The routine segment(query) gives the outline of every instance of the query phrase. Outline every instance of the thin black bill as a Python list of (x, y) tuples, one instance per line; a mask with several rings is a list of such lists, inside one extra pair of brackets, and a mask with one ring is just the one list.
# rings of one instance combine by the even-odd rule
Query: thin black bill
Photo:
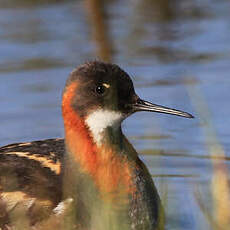
[(133, 107), (136, 112), (140, 111), (144, 111), (155, 112), (169, 114), (183, 117), (190, 118), (194, 118), (194, 116), (186, 112), (181, 111), (179, 110), (173, 109), (166, 107), (155, 104), (145, 101), (141, 99), (137, 99), (139, 100), (133, 105)]

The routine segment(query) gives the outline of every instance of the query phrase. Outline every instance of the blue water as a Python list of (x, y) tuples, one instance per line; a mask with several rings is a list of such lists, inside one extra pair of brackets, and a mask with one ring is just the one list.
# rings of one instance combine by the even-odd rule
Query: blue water
[[(162, 197), (166, 197), (167, 203), (165, 208), (167, 215), (168, 229), (210, 229), (210, 226), (201, 211), (193, 193), (198, 188), (204, 195), (209, 189), (212, 173), (212, 162), (208, 157), (211, 149), (217, 143), (221, 145), (226, 155), (230, 157), (230, 108), (229, 104), (230, 90), (230, 35), (229, 31), (230, 21), (230, 2), (226, 0), (218, 1), (205, 0), (201, 1), (180, 0), (176, 1), (153, 1), (147, 0), (121, 1), (107, 1), (104, 7), (104, 38), (111, 49), (108, 53), (109, 59), (118, 64), (129, 73), (133, 80), (138, 94), (143, 98), (156, 103), (186, 111), (195, 115), (196, 119), (190, 120), (172, 116), (148, 113), (138, 113), (127, 119), (123, 125), (123, 130), (140, 153), (144, 153), (141, 157), (145, 162), (153, 176)], [(1, 124), (0, 133), (0, 145), (16, 142), (28, 141), (56, 137), (63, 137), (64, 133), (60, 107), (62, 90), (66, 79), (71, 70), (79, 64), (103, 56), (99, 49), (106, 45), (97, 41), (96, 23), (83, 1), (44, 1), (2, 0), (0, 4), (0, 117)], [(210, 201), (211, 197), (206, 197), (205, 202)]]

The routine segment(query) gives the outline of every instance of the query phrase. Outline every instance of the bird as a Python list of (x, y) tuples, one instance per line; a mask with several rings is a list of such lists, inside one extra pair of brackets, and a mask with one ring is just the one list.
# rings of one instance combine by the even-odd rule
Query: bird
[(58, 222), (56, 229), (103, 230), (111, 229), (138, 230), (157, 230), (164, 229), (164, 210), (161, 200), (148, 169), (139, 157), (135, 149), (122, 132), (121, 124), (128, 117), (136, 112), (145, 111), (169, 114), (189, 118), (194, 118), (191, 114), (178, 110), (154, 104), (142, 99), (136, 94), (133, 83), (129, 75), (117, 65), (100, 61), (91, 61), (80, 65), (70, 73), (62, 94), (62, 114), (64, 123), (65, 137), (21, 143), (11, 144), (0, 148), (0, 229), (10, 229), (24, 220), (25, 225), (37, 229), (53, 229), (55, 225), (49, 223)]

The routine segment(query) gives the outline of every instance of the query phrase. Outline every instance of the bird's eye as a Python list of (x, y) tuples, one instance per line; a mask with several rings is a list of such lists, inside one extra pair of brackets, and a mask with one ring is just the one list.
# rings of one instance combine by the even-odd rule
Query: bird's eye
[(101, 85), (100, 85), (98, 86), (97, 86), (95, 90), (98, 95), (103, 95), (104, 94), (106, 90), (105, 86)]

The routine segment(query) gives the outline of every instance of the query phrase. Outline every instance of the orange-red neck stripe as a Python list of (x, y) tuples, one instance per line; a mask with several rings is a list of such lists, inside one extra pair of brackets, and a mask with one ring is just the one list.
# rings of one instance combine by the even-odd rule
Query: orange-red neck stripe
[(104, 193), (112, 193), (116, 192), (129, 193), (133, 188), (131, 180), (132, 175), (129, 163), (125, 156), (121, 156), (115, 153), (109, 146), (101, 148), (97, 147), (89, 133), (89, 131), (84, 122), (77, 114), (73, 109), (71, 105), (78, 86), (77, 81), (68, 86), (63, 96), (63, 101), (62, 106), (65, 129), (65, 133), (66, 143), (68, 150), (73, 156), (75, 160), (79, 163), (82, 170), (89, 174), (92, 178), (99, 190)]
[(68, 86), (63, 96), (62, 106), (62, 110), (64, 122), (66, 143), (69, 149), (81, 166), (83, 166), (88, 173), (92, 175), (96, 173), (97, 159), (96, 151), (96, 147), (92, 140), (86, 127), (83, 120), (79, 117), (72, 107), (72, 100), (74, 96), (78, 86), (76, 82), (75, 82)]

